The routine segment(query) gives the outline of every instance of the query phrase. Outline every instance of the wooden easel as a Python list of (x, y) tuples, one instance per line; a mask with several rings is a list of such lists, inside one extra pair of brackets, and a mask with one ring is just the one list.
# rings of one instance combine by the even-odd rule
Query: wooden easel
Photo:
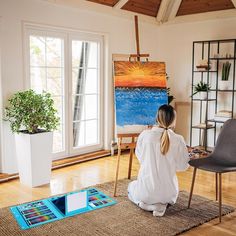
[[(135, 140), (139, 135), (139, 133), (126, 133), (122, 134), (119, 134), (117, 135), (118, 139), (118, 153), (117, 158), (116, 173), (114, 187), (114, 196), (116, 196), (117, 188), (117, 184), (119, 172), (119, 168), (120, 162), (121, 151), (127, 149), (130, 151), (129, 165), (128, 172), (128, 179), (132, 178), (131, 177), (132, 164), (133, 156), (136, 145), (136, 140)], [(139, 36), (138, 23), (138, 16), (135, 16), (135, 32), (136, 38), (137, 54), (130, 54), (129, 57), (130, 62), (132, 59), (135, 60), (140, 61), (140, 58), (146, 58), (147, 62), (148, 60), (149, 54), (140, 54)], [(131, 138), (131, 142), (127, 143), (123, 143), (123, 138)]]
[[(117, 186), (118, 177), (119, 171), (120, 161), (121, 151), (123, 150), (127, 150), (127, 148), (130, 152), (129, 164), (128, 173), (128, 179), (132, 178), (131, 177), (132, 163), (133, 158), (134, 150), (136, 146), (136, 142), (135, 138), (137, 138), (139, 134), (140, 133), (131, 133), (129, 134), (119, 134), (117, 135), (118, 139), (118, 152), (117, 159), (116, 172), (114, 188), (114, 196), (116, 196)], [(123, 138), (131, 138), (131, 142), (127, 143), (123, 143)]]

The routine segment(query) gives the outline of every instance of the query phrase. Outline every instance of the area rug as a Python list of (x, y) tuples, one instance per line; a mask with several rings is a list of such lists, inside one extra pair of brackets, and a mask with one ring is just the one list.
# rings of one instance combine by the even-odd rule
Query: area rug
[[(58, 236), (63, 235), (80, 236), (99, 236), (112, 235), (117, 236), (158, 235), (162, 236), (177, 235), (194, 227), (198, 226), (215, 218), (218, 217), (218, 205), (216, 202), (200, 196), (193, 195), (191, 208), (187, 210), (188, 193), (184, 191), (180, 192), (177, 202), (174, 206), (169, 207), (166, 212), (164, 217), (153, 217), (152, 213), (144, 211), (139, 208), (128, 200), (127, 195), (127, 186), (130, 180), (122, 180), (118, 182), (118, 195), (115, 199), (119, 202), (116, 205), (98, 210), (51, 223), (35, 228), (27, 230), (21, 230), (10, 212), (9, 208), (4, 208), (0, 209), (0, 236), (17, 236), (21, 235), (32, 236)], [(113, 191), (113, 182), (109, 182), (101, 185), (96, 185), (96, 188), (111, 196)], [(223, 205), (222, 210), (223, 216), (234, 211), (234, 207)]]

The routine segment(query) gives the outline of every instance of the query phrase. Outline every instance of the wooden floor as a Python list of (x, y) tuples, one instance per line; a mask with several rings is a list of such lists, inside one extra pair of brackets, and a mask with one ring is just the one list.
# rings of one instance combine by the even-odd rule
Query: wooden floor
[[(90, 161), (59, 169), (53, 171), (50, 185), (46, 185), (41, 187), (31, 189), (20, 184), (18, 180), (14, 180), (0, 184), (0, 207), (4, 207), (38, 199), (75, 190), (85, 187), (114, 180), (115, 169), (116, 165), (116, 157), (106, 157)], [(222, 218), (222, 222), (220, 225), (217, 219), (184, 233), (183, 235), (204, 236), (215, 235), (213, 236), (224, 235), (236, 235), (236, 213), (232, 213)], [(199, 171), (197, 174), (194, 193), (213, 199), (215, 198), (214, 174)], [(223, 174), (223, 203), (232, 205), (236, 207), (236, 173)], [(181, 190), (189, 191), (192, 175), (192, 171), (191, 167), (188, 171), (178, 174), (179, 184)], [(121, 165), (119, 178), (126, 178), (128, 169), (128, 155), (123, 155), (121, 159)], [(139, 167), (136, 157), (133, 163), (132, 173), (133, 177), (137, 175)]]

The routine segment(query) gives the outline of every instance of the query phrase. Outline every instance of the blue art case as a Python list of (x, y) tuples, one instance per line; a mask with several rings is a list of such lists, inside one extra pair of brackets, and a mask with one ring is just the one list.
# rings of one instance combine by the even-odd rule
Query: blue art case
[[(79, 214), (85, 213), (94, 210), (113, 205), (117, 203), (116, 201), (108, 196), (102, 192), (94, 188), (89, 188), (89, 189), (78, 191), (71, 192), (63, 195), (58, 196), (23, 204), (9, 208), (17, 221), (21, 229), (23, 230), (39, 226), (48, 223), (59, 220)], [(66, 200), (68, 195), (80, 192), (84, 192), (82, 191), (87, 191), (87, 207), (79, 209), (72, 212), (67, 212), (67, 204)]]

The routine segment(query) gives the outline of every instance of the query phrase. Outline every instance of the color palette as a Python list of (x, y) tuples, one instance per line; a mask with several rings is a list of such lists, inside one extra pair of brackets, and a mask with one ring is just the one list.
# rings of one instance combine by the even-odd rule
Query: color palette
[(80, 190), (82, 191), (87, 191), (88, 200), (88, 206), (86, 209), (78, 210), (69, 215), (64, 214), (61, 208), (59, 209), (55, 203), (62, 199), (71, 194), (78, 193), (79, 191), (71, 192), (63, 195), (33, 202), (24, 204), (10, 208), (13, 215), (17, 221), (21, 229), (27, 229), (58, 220), (69, 217), (75, 215), (80, 214), (101, 208), (113, 205), (117, 202), (111, 198), (95, 188), (91, 188), (86, 190)]

